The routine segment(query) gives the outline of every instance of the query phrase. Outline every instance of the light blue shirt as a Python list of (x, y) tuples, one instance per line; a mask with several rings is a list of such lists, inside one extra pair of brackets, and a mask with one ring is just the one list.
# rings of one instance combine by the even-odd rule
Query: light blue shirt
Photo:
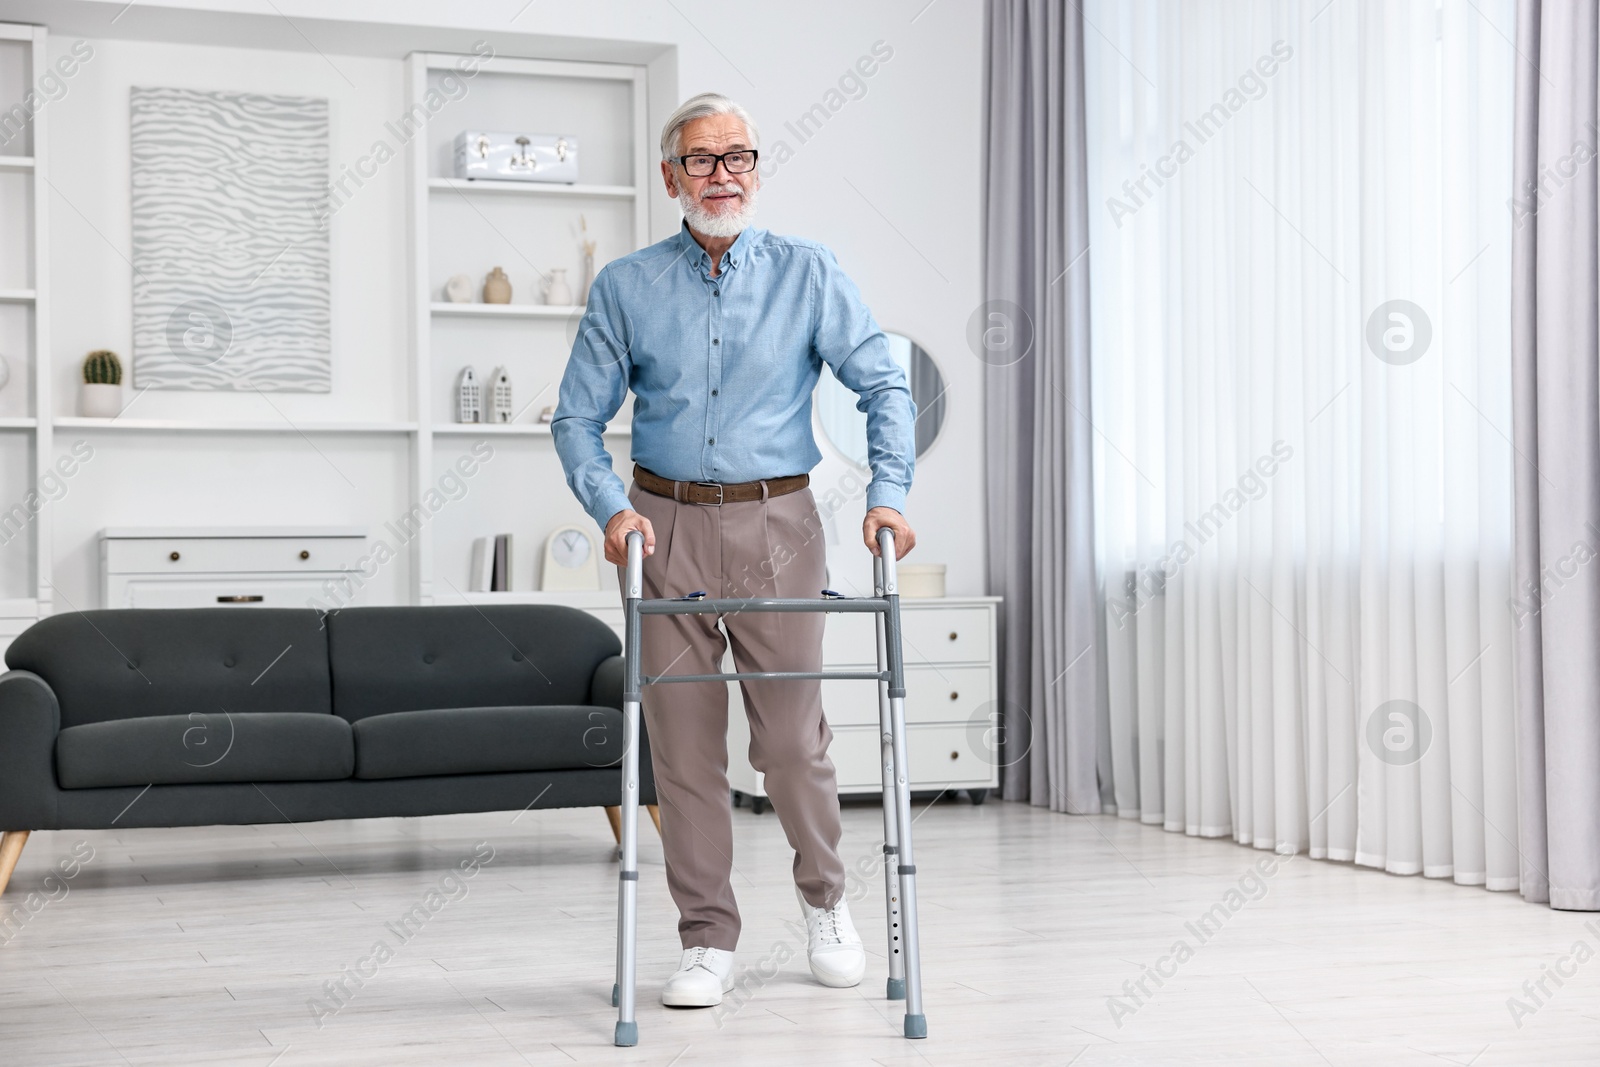
[(632, 505), (603, 445), (602, 431), (633, 390), (632, 460), (658, 475), (680, 481), (735, 483), (807, 473), (822, 459), (812, 435), (812, 398), (823, 364), (860, 397), (856, 407), (867, 415), (868, 461), (873, 474), (866, 496), (866, 507), (888, 506), (902, 512), (913, 474), (915, 410), (905, 372), (892, 356), (886, 337), (832, 253), (817, 242), (747, 227), (724, 254), (719, 276), (710, 277), (711, 259), (684, 224), (677, 235), (611, 262), (597, 275), (562, 381), (551, 431), (569, 485), (590, 516), (603, 528), (610, 517)]

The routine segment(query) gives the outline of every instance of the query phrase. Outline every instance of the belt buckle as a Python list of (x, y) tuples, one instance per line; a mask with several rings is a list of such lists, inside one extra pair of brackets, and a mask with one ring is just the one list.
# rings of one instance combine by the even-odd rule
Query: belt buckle
[(718, 491), (718, 499), (713, 503), (707, 502), (699, 506), (714, 506), (719, 507), (723, 505), (724, 489), (722, 483), (708, 482), (693, 482), (689, 483), (696, 486), (715, 487)]

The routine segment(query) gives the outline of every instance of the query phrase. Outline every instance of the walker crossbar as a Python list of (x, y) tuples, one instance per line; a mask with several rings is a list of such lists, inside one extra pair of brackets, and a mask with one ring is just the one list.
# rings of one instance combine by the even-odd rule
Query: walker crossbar
[(689, 600), (680, 598), (647, 600), (639, 602), (638, 609), (642, 614), (676, 615), (699, 614), (734, 614), (743, 612), (872, 613), (884, 613), (891, 609), (887, 598), (881, 597), (861, 598), (730, 598)]
[(641, 676), (641, 684), (645, 685), (661, 683), (684, 682), (753, 680), (816, 680), (839, 679), (888, 681), (888, 672), (848, 671), (826, 671), (822, 672), (741, 672), (709, 674)]
[[(878, 530), (879, 555), (874, 559), (875, 596), (854, 598), (669, 598), (645, 600), (642, 596), (643, 536), (636, 530), (626, 534), (627, 564), (624, 576), (624, 623), (622, 805), (616, 974), (612, 1000), (618, 1011), (614, 1043), (629, 1047), (639, 1042), (635, 1012), (637, 956), (637, 821), (639, 797), (638, 746), (641, 687), (657, 683), (750, 680), (877, 680), (883, 769), (884, 847), (889, 972), (886, 998), (906, 1001), (903, 1029), (906, 1038), (926, 1038), (926, 1019), (923, 1013), (909, 786), (904, 713), (905, 683), (893, 531), (885, 527)], [(872, 613), (876, 616), (878, 671), (758, 672), (648, 676), (640, 674), (642, 615), (736, 614), (746, 612)]]

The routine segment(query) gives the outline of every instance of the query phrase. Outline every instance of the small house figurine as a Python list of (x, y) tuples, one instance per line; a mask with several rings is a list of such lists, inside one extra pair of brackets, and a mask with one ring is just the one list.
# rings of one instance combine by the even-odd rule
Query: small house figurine
[(468, 366), (462, 368), (457, 381), (457, 423), (477, 423), (482, 421), (482, 408), (480, 387), (472, 367)]
[(512, 421), (512, 388), (509, 372), (502, 366), (495, 369), (489, 383), (490, 395), (487, 407), (489, 422), (505, 424)]

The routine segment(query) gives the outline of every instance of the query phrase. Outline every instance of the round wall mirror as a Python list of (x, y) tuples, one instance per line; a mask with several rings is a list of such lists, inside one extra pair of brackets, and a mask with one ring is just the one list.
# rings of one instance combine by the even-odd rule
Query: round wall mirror
[[(915, 435), (916, 456), (921, 457), (937, 438), (944, 420), (946, 385), (938, 366), (922, 347), (903, 335), (885, 331), (892, 356), (906, 371), (917, 412)], [(815, 396), (815, 407), (822, 430), (832, 445), (849, 461), (863, 468), (868, 467), (868, 454), (865, 413), (857, 410), (858, 395), (835, 378), (829, 368), (824, 365)]]

